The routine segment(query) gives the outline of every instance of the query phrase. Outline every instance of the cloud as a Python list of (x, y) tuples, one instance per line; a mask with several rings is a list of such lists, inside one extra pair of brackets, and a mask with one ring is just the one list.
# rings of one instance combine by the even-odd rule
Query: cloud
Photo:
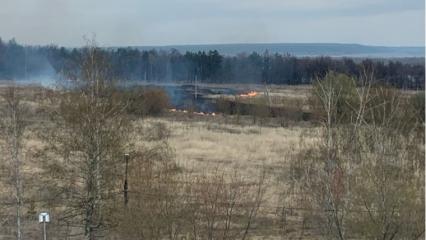
[(154, 45), (196, 43), (261, 42), (352, 42), (382, 45), (423, 45), (425, 28), (424, 21), (424, 0), (120, 0), (2, 0), (0, 11), (0, 36), (7, 39), (13, 37), (24, 43), (39, 44), (53, 43), (71, 46), (83, 44), (82, 35), (96, 33), (98, 41), (106, 45)]

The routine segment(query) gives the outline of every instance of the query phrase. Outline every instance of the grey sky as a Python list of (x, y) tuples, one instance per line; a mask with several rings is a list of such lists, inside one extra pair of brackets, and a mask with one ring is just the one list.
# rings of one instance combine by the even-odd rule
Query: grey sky
[(97, 41), (104, 46), (184, 44), (277, 42), (291, 43), (308, 42), (355, 43), (390, 46), (423, 46), (425, 39), (425, 0), (0, 0), (0, 37), (5, 40), (15, 37), (18, 42), (29, 44), (55, 44), (69, 46), (83, 45), (83, 35), (96, 34)]

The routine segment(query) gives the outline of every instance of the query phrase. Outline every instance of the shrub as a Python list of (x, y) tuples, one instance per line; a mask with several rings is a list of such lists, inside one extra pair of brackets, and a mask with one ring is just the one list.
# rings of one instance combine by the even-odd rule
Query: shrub
[(409, 104), (410, 107), (415, 116), (416, 120), (420, 123), (425, 123), (425, 92), (423, 91), (420, 92), (415, 94), (410, 97)]
[(164, 112), (169, 106), (169, 98), (167, 94), (163, 89), (157, 88), (144, 88), (140, 87), (130, 91), (126, 94), (129, 100), (129, 104), (127, 108), (127, 113), (141, 116), (154, 115), (158, 115)]
[(250, 108), (250, 115), (252, 115), (253, 119), (253, 123), (256, 123), (258, 120), (259, 119), (261, 120), (266, 118), (270, 116), (271, 115), (271, 111), (265, 98), (254, 98), (249, 102), (251, 103)]
[(217, 99), (215, 103), (216, 103), (216, 110), (219, 112), (226, 114), (232, 114), (233, 112), (232, 105), (232, 101), (229, 100), (224, 97), (221, 97)]
[(313, 86), (313, 91), (311, 96), (309, 100), (312, 110), (313, 114), (321, 118), (324, 118), (326, 114), (325, 112), (326, 106), (324, 106), (325, 102), (321, 100), (327, 98), (326, 94), (334, 94), (333, 99), (334, 106), (333, 111), (333, 122), (339, 121), (340, 122), (349, 122), (352, 116), (353, 111), (354, 107), (356, 109), (358, 105), (357, 101), (356, 92), (356, 85), (354, 79), (346, 75), (333, 72), (328, 72), (324, 78), (316, 81)]

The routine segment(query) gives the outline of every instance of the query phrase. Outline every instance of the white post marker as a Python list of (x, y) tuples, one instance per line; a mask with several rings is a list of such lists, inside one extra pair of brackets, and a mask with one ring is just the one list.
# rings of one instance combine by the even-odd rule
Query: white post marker
[(43, 223), (43, 234), (44, 240), (47, 240), (46, 231), (46, 223), (50, 222), (50, 218), (49, 213), (45, 212), (41, 212), (39, 215), (39, 223)]

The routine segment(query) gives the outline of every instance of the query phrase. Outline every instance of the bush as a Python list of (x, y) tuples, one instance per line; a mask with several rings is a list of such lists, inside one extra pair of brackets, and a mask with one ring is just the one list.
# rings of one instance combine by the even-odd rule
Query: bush
[(425, 92), (423, 91), (420, 92), (415, 94), (410, 97), (409, 106), (410, 106), (412, 111), (415, 116), (416, 119), (419, 123), (424, 124), (425, 122)]
[(354, 80), (350, 77), (346, 75), (333, 72), (329, 72), (324, 78), (319, 80), (314, 83), (313, 87), (313, 91), (311, 96), (309, 100), (312, 111), (314, 116), (318, 116), (320, 118), (324, 118), (326, 114), (325, 111), (326, 106), (324, 106), (325, 103), (323, 99), (327, 98), (326, 94), (334, 94), (333, 98), (333, 102), (335, 106), (333, 109), (333, 121), (345, 122), (349, 122), (352, 116), (353, 110), (357, 108), (358, 104), (356, 94), (356, 85)]
[(250, 114), (253, 118), (253, 123), (255, 123), (259, 120), (261, 120), (267, 118), (271, 115), (271, 111), (265, 98), (252, 98), (254, 99), (250, 99)]
[(216, 110), (219, 112), (226, 114), (232, 114), (233, 112), (233, 102), (230, 100), (229, 100), (222, 96), (223, 97), (218, 98), (215, 103), (216, 105)]
[(154, 116), (159, 115), (165, 111), (169, 106), (169, 98), (167, 94), (163, 89), (157, 88), (144, 88), (140, 87), (134, 89), (127, 93), (129, 101), (129, 104), (127, 108), (127, 113), (142, 116)]

